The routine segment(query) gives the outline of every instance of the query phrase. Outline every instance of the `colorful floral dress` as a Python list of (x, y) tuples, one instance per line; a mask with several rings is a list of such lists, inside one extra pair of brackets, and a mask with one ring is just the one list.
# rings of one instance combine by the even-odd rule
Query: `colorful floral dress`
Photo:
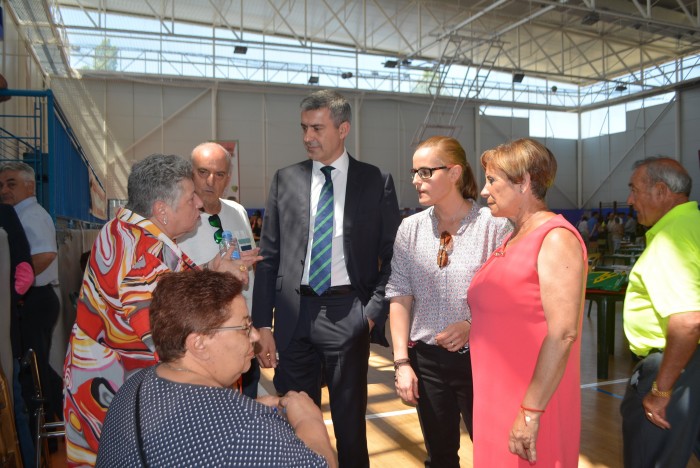
[(76, 321), (72, 330), (64, 367), (64, 419), (66, 423), (67, 456), (69, 465), (94, 465), (103, 422), (112, 398), (128, 377), (136, 371), (152, 365), (157, 361), (150, 333), (149, 306), (158, 277), (164, 273), (197, 267), (180, 249), (177, 245), (149, 220), (127, 209), (121, 209), (115, 218), (104, 226), (94, 244), (84, 276), (78, 304)]

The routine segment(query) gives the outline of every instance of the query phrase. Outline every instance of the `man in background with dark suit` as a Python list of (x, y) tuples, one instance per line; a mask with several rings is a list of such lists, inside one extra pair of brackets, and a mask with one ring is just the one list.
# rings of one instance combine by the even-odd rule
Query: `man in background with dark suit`
[[(257, 264), (252, 317), (260, 335), (258, 359), (261, 367), (275, 367), (274, 385), (278, 393), (283, 394), (290, 390), (306, 392), (320, 406), (322, 372), (328, 387), (340, 468), (369, 466), (366, 436), (367, 375), (370, 340), (386, 345), (384, 326), (388, 311), (384, 290), (389, 277), (394, 239), (400, 220), (393, 179), (376, 167), (356, 160), (347, 153), (344, 142), (350, 130), (351, 110), (349, 102), (337, 92), (325, 90), (313, 93), (301, 102), (301, 127), (308, 160), (277, 171), (272, 181), (264, 219), (260, 244), (263, 260)], [(274, 336), (271, 330), (274, 310)]]

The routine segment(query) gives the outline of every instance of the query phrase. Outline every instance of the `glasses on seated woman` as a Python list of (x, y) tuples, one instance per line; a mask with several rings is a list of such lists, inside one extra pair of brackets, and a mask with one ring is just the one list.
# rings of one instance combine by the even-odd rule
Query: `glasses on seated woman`
[[(105, 422), (99, 446), (97, 466), (127, 466), (176, 465), (187, 459), (188, 464), (206, 466), (238, 466), (255, 464), (284, 467), (288, 466), (335, 467), (336, 463), (320, 410), (306, 394), (291, 392), (283, 397), (266, 396), (254, 401), (232, 387), (250, 366), (255, 342), (259, 339), (241, 292), (242, 284), (233, 275), (209, 270), (163, 274), (154, 291), (149, 311), (154, 343), (162, 364), (141, 371), (130, 377), (114, 398)], [(293, 427), (306, 426), (311, 430), (297, 435)], [(275, 451), (274, 460), (266, 453)]]

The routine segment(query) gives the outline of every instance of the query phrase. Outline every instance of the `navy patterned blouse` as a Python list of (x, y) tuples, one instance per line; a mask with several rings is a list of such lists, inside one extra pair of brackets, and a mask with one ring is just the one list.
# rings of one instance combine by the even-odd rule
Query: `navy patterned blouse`
[(97, 461), (97, 467), (142, 466), (138, 449), (136, 408), (138, 399), (142, 454), (148, 467), (196, 466), (225, 467), (328, 467), (326, 460), (307, 447), (295, 434), (291, 426), (271, 408), (261, 404), (231, 389), (177, 383), (156, 376), (155, 366), (143, 370), (130, 377), (120, 389), (111, 404), (102, 430)]

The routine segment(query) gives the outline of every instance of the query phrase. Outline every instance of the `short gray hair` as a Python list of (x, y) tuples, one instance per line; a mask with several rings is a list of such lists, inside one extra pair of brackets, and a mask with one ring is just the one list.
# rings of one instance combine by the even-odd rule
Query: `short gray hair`
[(333, 90), (321, 90), (315, 92), (303, 99), (300, 105), (302, 111), (307, 111), (316, 110), (324, 108), (328, 108), (335, 126), (337, 128), (344, 122), (351, 122), (352, 113), (350, 104), (345, 97)]
[(692, 180), (686, 169), (676, 160), (668, 157), (660, 156), (652, 156), (635, 162), (632, 169), (637, 169), (642, 167), (646, 167), (646, 174), (647, 182), (651, 185), (661, 182), (668, 186), (671, 192), (683, 194), (689, 197), (692, 187)]
[(179, 182), (185, 179), (192, 179), (192, 167), (191, 162), (177, 155), (153, 154), (133, 165), (127, 184), (128, 199), (127, 208), (148, 219), (152, 214), (153, 205), (157, 201), (163, 201), (173, 208), (181, 194)]
[(35, 172), (33, 168), (29, 165), (21, 161), (4, 161), (0, 163), (0, 173), (7, 171), (16, 171), (22, 174), (23, 178), (28, 182), (35, 182)]

